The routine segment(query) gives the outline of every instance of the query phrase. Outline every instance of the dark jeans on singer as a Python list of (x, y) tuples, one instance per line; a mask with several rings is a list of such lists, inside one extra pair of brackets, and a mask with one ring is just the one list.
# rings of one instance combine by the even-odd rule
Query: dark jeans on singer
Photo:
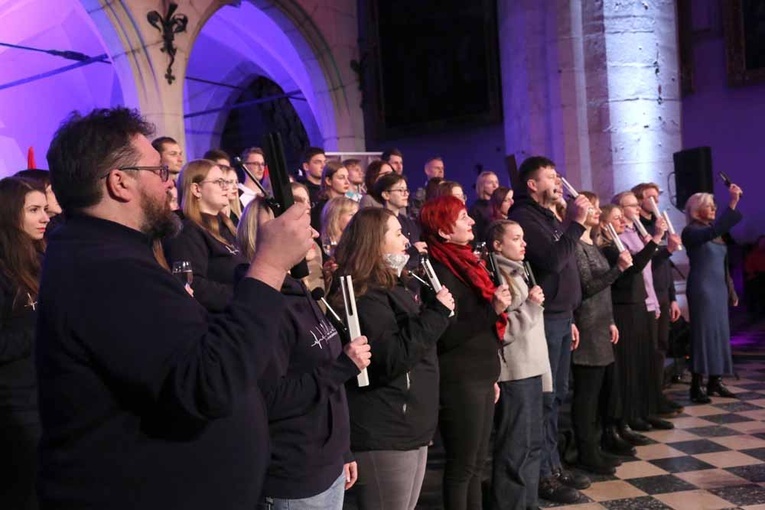
[(500, 382), (500, 397), (495, 407), (495, 436), (493, 458), (491, 506), (492, 510), (523, 510), (538, 507), (538, 489), (540, 465), (542, 449), (542, 430), (539, 425), (542, 421), (542, 376), (536, 376), (520, 380)]
[(553, 393), (544, 393), (543, 400), (544, 411), (543, 426), (543, 447), (541, 467), (541, 477), (548, 477), (554, 469), (560, 468), (561, 462), (558, 450), (558, 426), (559, 410), (567, 394), (571, 362), (571, 345), (572, 341), (571, 330), (572, 318), (551, 318), (545, 317), (544, 322), (546, 338), (553, 382)]

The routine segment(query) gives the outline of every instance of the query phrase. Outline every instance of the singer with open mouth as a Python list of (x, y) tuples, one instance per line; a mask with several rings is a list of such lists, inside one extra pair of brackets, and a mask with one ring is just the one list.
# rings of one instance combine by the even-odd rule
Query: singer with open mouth
[[(406, 286), (407, 239), (395, 214), (391, 210), (380, 208), (367, 208), (357, 212), (344, 231), (335, 253), (338, 266), (337, 274), (351, 277), (357, 302), (357, 313), (361, 332), (368, 338), (373, 360), (368, 368), (369, 386), (359, 387), (354, 380), (346, 385), (351, 421), (351, 447), (359, 466), (359, 478), (355, 489), (360, 509), (410, 510), (416, 507), (425, 472), (428, 446), (435, 432), (438, 413), (438, 392), (439, 370), (436, 351), (436, 342), (447, 327), (454, 301), (448, 289), (443, 287), (436, 295), (425, 295), (421, 306)], [(334, 289), (329, 300), (341, 308), (343, 301), (341, 293)]]

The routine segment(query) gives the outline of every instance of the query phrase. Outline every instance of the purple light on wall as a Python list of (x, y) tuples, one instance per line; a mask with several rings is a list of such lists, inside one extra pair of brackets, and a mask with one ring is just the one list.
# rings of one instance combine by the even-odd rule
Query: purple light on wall
[[(333, 107), (317, 100), (317, 91), (328, 89), (325, 80), (297, 28), (293, 27), (287, 36), (285, 28), (264, 12), (247, 1), (236, 7), (224, 6), (205, 24), (196, 40), (189, 59), (187, 76), (224, 83), (238, 87), (246, 87), (256, 76), (263, 75), (280, 85), (285, 92), (299, 90), (305, 100), (293, 100), (292, 103), (305, 127), (311, 143), (321, 145), (324, 139), (331, 136), (335, 130)], [(186, 119), (186, 151), (190, 157), (198, 157), (211, 147), (218, 145), (229, 111), (223, 110), (214, 113)], [(184, 110), (187, 114), (222, 107), (231, 103), (242, 93), (239, 89), (185, 80)]]
[[(63, 119), (73, 110), (85, 112), (95, 108), (123, 104), (123, 93), (111, 63), (95, 63), (0, 91), (0, 178), (26, 167), (27, 147), (34, 147), (38, 166), (46, 168), (45, 154), (53, 134)], [(49, 50), (72, 50), (91, 56), (97, 56), (106, 53), (102, 38), (86, 11), (77, 0), (15, 0), (12, 8), (0, 8), (0, 42)], [(74, 61), (42, 53), (4, 47), (0, 47), (0, 86), (74, 64)]]

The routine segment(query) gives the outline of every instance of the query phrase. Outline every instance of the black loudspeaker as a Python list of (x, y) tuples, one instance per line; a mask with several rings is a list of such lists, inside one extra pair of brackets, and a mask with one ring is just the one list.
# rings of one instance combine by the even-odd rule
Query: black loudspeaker
[(713, 193), (713, 180), (711, 146), (704, 146), (680, 151), (673, 154), (676, 195), (676, 208), (683, 210), (689, 197), (698, 192)]

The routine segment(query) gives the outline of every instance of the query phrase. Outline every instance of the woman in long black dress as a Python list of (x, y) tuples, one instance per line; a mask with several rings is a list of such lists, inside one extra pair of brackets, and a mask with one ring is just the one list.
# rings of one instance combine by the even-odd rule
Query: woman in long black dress
[(35, 487), (37, 447), (40, 436), (40, 425), (37, 403), (37, 387), (33, 357), (36, 320), (36, 306), (44, 243), (43, 239), (49, 220), (46, 211), (47, 203), (44, 188), (35, 188), (29, 182), (16, 178), (7, 178), (0, 181), (0, 508), (22, 510), (38, 508)]
[[(617, 390), (620, 396), (622, 421), (619, 432), (623, 438), (635, 445), (647, 444), (647, 438), (632, 431), (628, 423), (643, 420), (656, 411), (653, 407), (657, 404), (651, 397), (652, 393), (645, 388), (646, 374), (652, 373), (653, 354), (649, 326), (649, 313), (645, 303), (647, 295), (642, 271), (650, 261), (658, 248), (658, 243), (664, 234), (665, 223), (661, 222), (656, 225), (655, 234), (642, 250), (633, 256), (633, 264), (621, 274), (611, 287), (614, 321), (620, 333), (620, 339), (614, 348), (617, 379)], [(618, 234), (624, 233), (626, 222), (620, 207), (609, 204), (602, 207), (601, 222), (601, 230), (605, 230), (605, 224), (610, 223)], [(603, 236), (605, 243), (602, 248), (604, 254), (612, 266), (616, 264), (620, 255), (613, 239)]]
[(634, 449), (615, 436), (614, 429), (608, 419), (618, 416), (618, 399), (613, 395), (614, 377), (614, 361), (613, 346), (619, 342), (619, 331), (614, 322), (610, 287), (633, 260), (627, 249), (620, 253), (616, 264), (610, 265), (596, 244), (598, 236), (601, 211), (598, 196), (589, 192), (579, 192), (589, 199), (592, 205), (592, 211), (585, 220), (585, 231), (576, 247), (576, 260), (582, 288), (582, 302), (573, 314), (580, 333), (580, 345), (572, 354), (572, 373), (574, 380), (574, 394), (572, 404), (572, 421), (577, 444), (579, 466), (587, 471), (598, 474), (613, 474), (617, 463), (601, 452), (599, 446), (600, 422), (609, 422), (609, 433), (604, 434), (611, 446), (621, 447), (619, 453), (634, 454)]

